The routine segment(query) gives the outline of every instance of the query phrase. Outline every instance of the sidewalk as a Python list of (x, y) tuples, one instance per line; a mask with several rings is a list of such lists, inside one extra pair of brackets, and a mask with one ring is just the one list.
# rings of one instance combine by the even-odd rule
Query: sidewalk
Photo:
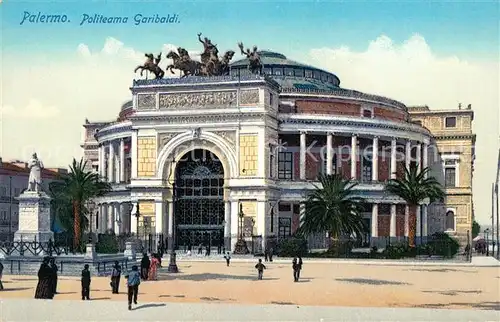
[(127, 310), (125, 301), (121, 302), (103, 300), (85, 301), (56, 301), (27, 299), (19, 300), (10, 300), (0, 299), (0, 320), (12, 322), (39, 321), (83, 322), (90, 321), (96, 322), (101, 321), (242, 321), (399, 321), (403, 322), (418, 321), (451, 321), (455, 322), (476, 321), (500, 321), (500, 311), (423, 309), (403, 308), (394, 309), (390, 308), (331, 307), (315, 307), (288, 305), (261, 305), (213, 304), (167, 303), (141, 303), (132, 311)]
[[(395, 260), (363, 259), (320, 258), (304, 258), (302, 259), (308, 263), (320, 263), (343, 264), (373, 265), (388, 266), (441, 266), (464, 267), (500, 267), (500, 261), (499, 261), (492, 257), (479, 256), (477, 257), (472, 257), (472, 262), (467, 262), (464, 260), (415, 260), (411, 259)], [(183, 253), (177, 256), (177, 262), (213, 262), (224, 261), (223, 255), (199, 256), (200, 255), (185, 256)], [(263, 258), (261, 257), (246, 256), (240, 255), (241, 256), (236, 255), (231, 258), (231, 262), (237, 262), (252, 263), (257, 262), (258, 258)], [(272, 262), (283, 264), (289, 264), (292, 262), (292, 258), (282, 258), (274, 257)], [(169, 257), (167, 253), (162, 260), (167, 264), (169, 260)]]

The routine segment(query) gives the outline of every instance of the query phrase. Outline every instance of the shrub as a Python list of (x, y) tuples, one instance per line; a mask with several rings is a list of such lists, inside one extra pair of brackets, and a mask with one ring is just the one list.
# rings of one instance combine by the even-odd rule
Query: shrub
[(399, 244), (395, 244), (389, 245), (384, 249), (383, 254), (385, 258), (392, 259), (399, 259), (407, 257), (411, 257), (411, 253), (410, 248), (407, 244), (401, 243), (397, 243)]
[(435, 255), (442, 256), (446, 258), (452, 258), (457, 254), (460, 247), (458, 241), (451, 237), (447, 233), (439, 232), (432, 235), (427, 244), (429, 248), (429, 255)]
[(117, 237), (113, 234), (106, 233), (108, 234), (103, 234), (99, 235), (99, 240), (96, 244), (96, 252), (104, 254), (115, 254), (119, 252), (119, 246)]
[(308, 254), (308, 250), (307, 241), (302, 238), (291, 238), (283, 240), (279, 243), (277, 251), (277, 255), (280, 257), (292, 257), (299, 256), (303, 257)]

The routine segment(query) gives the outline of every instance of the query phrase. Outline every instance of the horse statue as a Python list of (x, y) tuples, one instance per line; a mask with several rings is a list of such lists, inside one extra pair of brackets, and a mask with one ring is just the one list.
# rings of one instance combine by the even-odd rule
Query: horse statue
[(183, 74), (181, 78), (188, 76), (194, 76), (200, 74), (201, 67), (201, 63), (191, 59), (187, 51), (184, 48), (180, 47), (178, 49), (179, 54), (171, 50), (167, 55), (167, 59), (168, 58), (173, 60), (173, 64), (168, 65), (166, 69), (169, 70), (173, 75), (174, 73), (173, 68), (181, 70)]
[(147, 58), (146, 62), (142, 65), (137, 66), (134, 71), (135, 74), (138, 70), (142, 70), (140, 74), (142, 78), (144, 70), (151, 72), (155, 75), (155, 79), (159, 79), (163, 77), (165, 73), (159, 66), (159, 64), (161, 60), (161, 53), (155, 58), (153, 54), (151, 53), (146, 53), (145, 56)]
[(249, 62), (248, 69), (254, 74), (259, 73), (257, 74), (262, 74), (262, 68), (263, 68), (260, 56), (257, 51), (257, 46), (254, 46), (252, 52), (248, 47), (245, 52), (242, 41), (238, 44), (239, 49), (240, 47), (241, 54), (246, 56), (249, 60)]
[(218, 70), (219, 75), (227, 75), (229, 74), (229, 70), (230, 62), (232, 59), (235, 53), (234, 51), (230, 50), (228, 51), (226, 51), (220, 62), (220, 64)]

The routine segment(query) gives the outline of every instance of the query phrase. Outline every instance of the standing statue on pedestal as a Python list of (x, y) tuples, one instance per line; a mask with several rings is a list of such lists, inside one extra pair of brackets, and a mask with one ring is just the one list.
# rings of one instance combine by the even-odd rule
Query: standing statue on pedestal
[(39, 192), (39, 186), (40, 186), (42, 182), (42, 178), (41, 173), (43, 168), (43, 164), (38, 158), (36, 153), (33, 153), (32, 157), (33, 158), (28, 161), (28, 166), (30, 170), (28, 186), (27, 191), (38, 192)]
[(242, 55), (244, 55), (249, 59), (249, 63), (248, 68), (253, 74), (262, 74), (262, 63), (260, 57), (257, 50), (257, 46), (254, 46), (252, 52), (248, 47), (245, 52), (242, 41), (238, 45), (240, 49)]

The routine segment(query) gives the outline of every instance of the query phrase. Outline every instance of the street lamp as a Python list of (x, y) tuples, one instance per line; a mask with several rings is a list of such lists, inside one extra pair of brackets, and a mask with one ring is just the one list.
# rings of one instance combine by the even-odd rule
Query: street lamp
[(141, 215), (140, 213), (140, 209), (139, 202), (137, 202), (136, 207), (136, 213), (134, 215), (136, 218), (136, 236), (138, 240), (139, 238), (139, 219)]
[(248, 254), (249, 252), (246, 242), (244, 239), (243, 230), (244, 219), (245, 215), (243, 211), (243, 206), (240, 202), (240, 210), (238, 216), (240, 223), (239, 233), (239, 237), (237, 242), (235, 246), (235, 250), (232, 252), (235, 254)]
[(486, 256), (489, 256), (489, 228), (485, 229), (484, 231), (486, 239)]
[(172, 186), (172, 214), (170, 214), (170, 218), (172, 221), (172, 225), (173, 229), (172, 234), (171, 243), (169, 243), (170, 253), (168, 272), (173, 273), (178, 273), (178, 268), (176, 262), (175, 244), (176, 239), (175, 232), (176, 228), (175, 225), (175, 221), (176, 191), (176, 178), (174, 177), (171, 183), (170, 180), (174, 166), (175, 158), (172, 158), (168, 177), (169, 182)]

